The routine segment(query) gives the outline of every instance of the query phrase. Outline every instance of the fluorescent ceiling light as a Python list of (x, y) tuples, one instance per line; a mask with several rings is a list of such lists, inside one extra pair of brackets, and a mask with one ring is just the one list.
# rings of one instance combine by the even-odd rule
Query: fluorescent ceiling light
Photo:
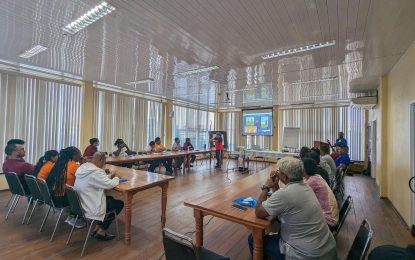
[(105, 16), (109, 14), (116, 9), (115, 7), (105, 2), (102, 2), (102, 3), (96, 6), (75, 20), (68, 24), (63, 27), (62, 29), (66, 32), (73, 35), (82, 30), (91, 24), (95, 22)]
[(19, 57), (24, 58), (30, 58), (42, 52), (47, 50), (47, 47), (41, 46), (42, 45), (37, 45), (33, 47), (32, 48), (27, 50), (23, 53), (19, 55)]
[(129, 82), (124, 84), (129, 85), (136, 85), (144, 83), (149, 83), (154, 82), (154, 79), (150, 78), (147, 79), (146, 79), (135, 81)]
[(303, 81), (298, 81), (290, 83), (288, 84), (294, 85), (301, 84), (314, 83), (330, 81), (335, 80), (339, 77), (335, 76), (334, 77), (324, 78), (315, 80)]
[(178, 75), (183, 76), (199, 73), (206, 72), (219, 69), (219, 67), (217, 66), (213, 66), (209, 67), (205, 67), (191, 70), (177, 73), (174, 75)]
[(321, 48), (327, 47), (335, 45), (335, 40), (331, 40), (333, 41), (329, 41), (313, 44), (304, 46), (291, 49), (273, 52), (261, 56), (263, 60), (271, 59), (272, 58), (284, 56), (302, 52), (308, 51)]

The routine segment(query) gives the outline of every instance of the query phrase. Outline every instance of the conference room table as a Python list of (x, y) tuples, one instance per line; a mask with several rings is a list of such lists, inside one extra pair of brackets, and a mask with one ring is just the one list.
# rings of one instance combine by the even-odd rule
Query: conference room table
[(166, 217), (167, 195), (168, 184), (170, 180), (174, 179), (174, 177), (155, 173), (111, 165), (108, 164), (104, 167), (112, 172), (115, 172), (117, 176), (121, 178), (125, 178), (127, 181), (120, 184), (113, 189), (122, 193), (124, 202), (125, 226), (125, 233), (124, 237), (127, 244), (131, 241), (131, 229), (132, 207), (132, 200), (134, 195), (139, 192), (155, 187), (161, 187), (161, 224), (164, 228), (166, 221)]
[[(185, 157), (185, 163), (186, 167), (183, 168), (183, 173), (186, 173), (186, 168), (188, 173), (190, 172), (190, 161), (192, 155), (203, 154), (211, 153), (213, 150), (207, 149), (205, 150), (201, 150), (179, 151), (173, 151), (157, 153), (128, 156), (110, 156), (106, 158), (106, 163), (116, 165), (120, 164), (133, 163), (143, 161), (150, 161), (164, 159), (172, 159), (180, 157)], [(211, 164), (212, 156), (209, 156), (209, 164)]]
[(196, 237), (196, 245), (201, 246), (203, 245), (203, 217), (210, 215), (243, 225), (252, 231), (254, 242), (253, 259), (256, 260), (263, 259), (263, 241), (266, 228), (270, 225), (270, 221), (266, 219), (257, 218), (255, 214), (255, 209), (250, 207), (244, 207), (248, 209), (244, 211), (232, 207), (234, 203), (232, 201), (241, 197), (248, 196), (257, 198), (261, 192), (260, 186), (265, 183), (270, 174), (271, 171), (276, 169), (276, 165), (272, 165), (267, 168), (253, 174), (252, 175), (209, 193), (195, 198), (186, 200), (183, 204), (192, 208), (193, 208), (195, 221)]

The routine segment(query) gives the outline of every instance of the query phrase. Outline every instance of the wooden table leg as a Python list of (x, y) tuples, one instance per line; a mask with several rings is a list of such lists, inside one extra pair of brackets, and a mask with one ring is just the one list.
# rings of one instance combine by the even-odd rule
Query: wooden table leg
[(189, 153), (188, 157), (187, 172), (189, 175), (190, 171), (190, 166), (191, 160), (191, 156)]
[(132, 199), (133, 195), (132, 194), (128, 192), (124, 192), (123, 194), (124, 196), (124, 200), (125, 224), (125, 241), (128, 245), (131, 239), (131, 225), (132, 207)]
[(164, 228), (166, 223), (166, 212), (167, 200), (167, 196), (168, 182), (166, 182), (162, 184), (161, 189), (162, 187), (161, 205), (161, 220), (162, 228)]
[(253, 236), (254, 243), (253, 248), (253, 260), (262, 260), (263, 258), (263, 243), (265, 232), (265, 230), (263, 229), (253, 228), (252, 232)]
[(203, 244), (203, 215), (201, 211), (196, 209), (194, 209), (195, 224), (196, 234), (196, 246), (202, 246)]

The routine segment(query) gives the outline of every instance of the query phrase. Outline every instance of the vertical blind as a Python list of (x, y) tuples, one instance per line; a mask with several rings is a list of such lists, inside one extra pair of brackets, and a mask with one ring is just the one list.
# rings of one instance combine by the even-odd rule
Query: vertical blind
[(94, 103), (93, 132), (100, 141), (100, 146), (99, 150), (104, 151), (111, 152), (115, 149), (114, 145), (115, 140), (119, 138), (123, 139), (130, 149), (137, 151), (143, 150), (151, 140), (158, 136), (163, 137), (163, 104), (158, 102), (147, 100), (132, 96), (128, 96), (116, 93), (108, 92), (94, 89)]
[(358, 160), (364, 160), (364, 145), (363, 141), (364, 131), (364, 110), (352, 107), (348, 107), (334, 107), (312, 108), (280, 109), (279, 124), (280, 133), (279, 140), (282, 140), (284, 127), (296, 127), (300, 128), (300, 146), (305, 146), (312, 147), (315, 140), (316, 141), (326, 141), (328, 138), (333, 144), (339, 131), (343, 131), (348, 142), (351, 159)]
[[(209, 112), (207, 111), (190, 108), (174, 105), (173, 108), (174, 112), (173, 125), (172, 129), (173, 133), (173, 138), (177, 137), (180, 138), (182, 143), (184, 142), (185, 138), (191, 138), (191, 141), (194, 147), (199, 148), (199, 149), (204, 148), (204, 145), (208, 146), (208, 131), (215, 130), (214, 112)], [(170, 143), (165, 145), (171, 145)]]
[[(83, 100), (83, 89), (78, 85), (71, 85), (40, 79), (5, 73), (0, 73), (0, 123), (2, 126), (0, 129), (0, 147), (5, 147), (8, 139), (15, 138), (26, 140), (26, 160), (33, 163), (47, 150), (53, 149), (59, 150), (68, 146), (79, 146), (80, 142), (80, 131), (81, 115)], [(1, 158), (5, 158), (4, 149), (0, 149), (0, 154)]]

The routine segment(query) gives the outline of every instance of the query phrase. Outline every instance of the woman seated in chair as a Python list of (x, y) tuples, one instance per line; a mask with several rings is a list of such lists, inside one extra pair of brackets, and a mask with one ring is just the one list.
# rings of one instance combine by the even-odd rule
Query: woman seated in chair
[(34, 176), (35, 176), (39, 179), (41, 179), (46, 180), (48, 177), (54, 165), (58, 159), (58, 151), (54, 150), (49, 150), (45, 152), (45, 154), (39, 160), (35, 168), (34, 172)]
[(98, 220), (99, 222), (92, 235), (95, 238), (99, 240), (112, 240), (115, 236), (107, 232), (107, 230), (112, 222), (115, 218), (114, 212), (118, 215), (121, 211), (124, 205), (123, 201), (117, 200), (110, 196), (105, 196), (105, 190), (109, 190), (118, 185), (120, 181), (118, 177), (115, 177), (115, 173), (107, 174), (104, 168), (106, 161), (105, 153), (97, 152), (93, 155), (91, 162), (88, 162), (80, 166), (76, 172), (76, 176), (74, 188), (79, 195), (82, 207), (85, 212), (85, 216), (89, 219)]

